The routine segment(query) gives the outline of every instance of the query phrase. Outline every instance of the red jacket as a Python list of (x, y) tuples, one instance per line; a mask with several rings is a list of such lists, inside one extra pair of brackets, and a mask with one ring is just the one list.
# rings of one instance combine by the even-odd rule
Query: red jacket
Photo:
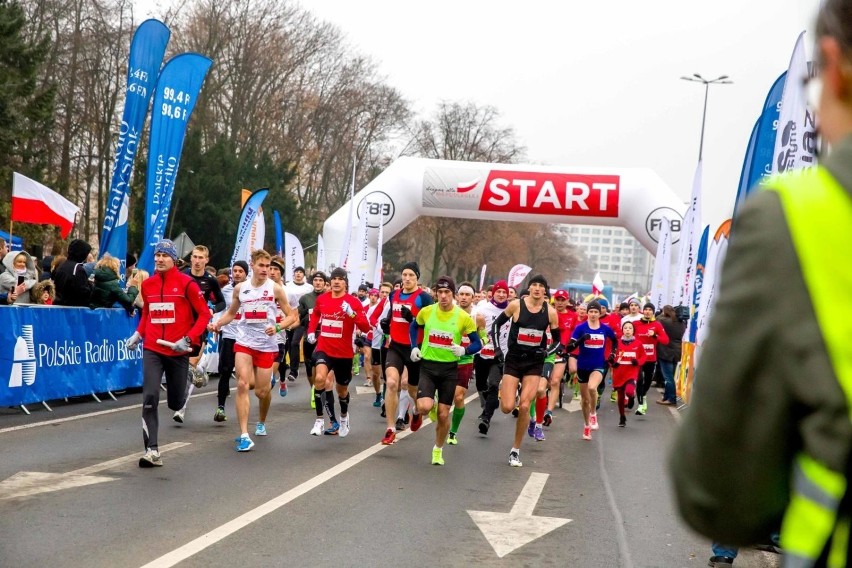
[(200, 339), (211, 317), (207, 304), (198, 285), (193, 278), (182, 273), (174, 267), (164, 272), (156, 272), (142, 283), (140, 292), (144, 301), (144, 305), (137, 331), (144, 340), (144, 348), (168, 356), (180, 356), (170, 348), (155, 343), (157, 339), (175, 342), (188, 335), (193, 345), (200, 345)]
[[(656, 362), (657, 358), (656, 349), (658, 342), (664, 345), (669, 344), (669, 338), (660, 322), (655, 319), (649, 320), (643, 318), (634, 322), (635, 336), (641, 341), (645, 348), (646, 362)], [(653, 331), (653, 335), (649, 335), (649, 331)]]
[[(645, 363), (645, 348), (636, 336), (630, 343), (625, 343), (623, 337), (618, 337), (618, 350), (615, 356), (615, 361), (619, 365), (612, 370), (612, 388), (616, 389), (622, 386), (629, 381), (635, 381), (639, 376), (639, 370)], [(634, 360), (638, 362), (638, 366), (633, 364)]]
[[(365, 333), (371, 329), (362, 305), (356, 297), (348, 293), (336, 298), (329, 292), (318, 297), (309, 321), (307, 333), (316, 333), (317, 342), (315, 350), (334, 358), (345, 358), (352, 359), (354, 355), (353, 339), (355, 326)], [(354, 317), (347, 316), (342, 307), (344, 302), (348, 304), (355, 313)]]

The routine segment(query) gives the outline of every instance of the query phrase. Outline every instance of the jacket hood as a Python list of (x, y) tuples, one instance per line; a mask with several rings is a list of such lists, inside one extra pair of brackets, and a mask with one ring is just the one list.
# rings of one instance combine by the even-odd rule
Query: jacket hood
[(77, 263), (84, 262), (92, 249), (92, 245), (81, 239), (74, 239), (69, 245), (67, 258)]
[(48, 291), (51, 297), (51, 298), (55, 299), (55, 286), (52, 280), (44, 280), (34, 285), (30, 292), (31, 294), (31, 298), (39, 301), (44, 291)]
[(14, 259), (20, 254), (26, 255), (26, 265), (28, 276), (34, 277), (35, 273), (35, 264), (31, 256), (26, 251), (10, 251), (3, 257), (3, 265), (10, 273), (15, 274), (14, 263)]
[(105, 266), (100, 266), (102, 267), (95, 268), (94, 273), (95, 280), (99, 282), (107, 282), (115, 280), (118, 280), (118, 275), (111, 269)]

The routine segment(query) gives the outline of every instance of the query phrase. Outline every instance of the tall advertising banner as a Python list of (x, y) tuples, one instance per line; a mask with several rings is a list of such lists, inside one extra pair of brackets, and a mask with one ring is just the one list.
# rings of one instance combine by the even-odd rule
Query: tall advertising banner
[(343, 242), (343, 246), (341, 247), (339, 261), (337, 266), (343, 267), (343, 268), (348, 270), (349, 266), (349, 256), (351, 244), (351, 236), (352, 222), (354, 211), (354, 199), (355, 189), (354, 191), (355, 182), (356, 166), (353, 159), (353, 170), (350, 191), (350, 198), (349, 203), (348, 218), (345, 229), (345, 236)]
[[(265, 219), (263, 213), (263, 209), (260, 207), (250, 230), (250, 251), (256, 250), (265, 249)], [(241, 205), (245, 205), (252, 193), (249, 189), (241, 189)]]
[(252, 250), (251, 229), (257, 216), (263, 201), (269, 192), (268, 188), (255, 190), (245, 202), (242, 209), (237, 229), (235, 245), (230, 264), (232, 267), (237, 260), (245, 260), (251, 267), (251, 254)]
[(368, 263), (368, 253), (369, 249), (368, 236), (368, 228), (367, 217), (369, 209), (369, 205), (365, 200), (359, 205), (358, 214), (359, 219), (355, 236), (352, 242), (348, 266), (346, 267), (350, 274), (349, 283), (350, 293), (356, 292), (359, 286), (365, 283), (368, 273), (369, 268)]
[(304, 253), (303, 248), (298, 238), (293, 233), (285, 232), (284, 236), (285, 282), (293, 281), (293, 275), (296, 267), (300, 267), (304, 268)]
[(696, 250), (695, 263), (692, 268), (693, 282), (691, 297), (689, 301), (690, 311), (690, 319), (684, 334), (682, 345), (681, 359), (676, 378), (676, 384), (678, 396), (688, 403), (692, 388), (695, 365), (694, 355), (696, 351), (695, 346), (696, 323), (698, 319), (697, 309), (702, 293), (706, 265), (709, 230), (709, 225), (703, 232)]
[(808, 106), (804, 80), (808, 77), (808, 68), (803, 43), (804, 32), (800, 33), (796, 42), (787, 73), (790, 80), (785, 81), (775, 141), (774, 154), (773, 173), (782, 173), (791, 170), (816, 166), (817, 133), (814, 113)]
[(702, 161), (698, 161), (694, 176), (692, 193), (684, 219), (681, 244), (675, 273), (676, 283), (673, 289), (673, 296), (671, 305), (676, 306), (681, 305), (688, 306), (691, 298), (691, 283), (700, 236), (699, 231), (702, 223), (701, 214)]
[(279, 257), (280, 255), (283, 259), (284, 252), (283, 233), (282, 225), (279, 212), (277, 210), (273, 210), (273, 214), (275, 231), (276, 253)]
[(702, 291), (706, 273), (706, 267), (708, 250), (709, 230), (709, 226), (705, 227), (700, 239), (695, 262), (693, 283), (690, 304), (690, 320), (688, 330), (688, 341), (695, 343), (697, 328), (697, 324), (699, 316), (698, 309), (701, 299)]
[(326, 272), (327, 266), (326, 256), (324, 243), (322, 235), (318, 235), (317, 242), (317, 256), (316, 267), (318, 271)]
[(104, 223), (99, 244), (99, 257), (109, 254), (120, 261), (119, 279), (124, 280), (127, 251), (127, 227), (130, 193), (130, 180), (145, 120), (170, 35), (168, 27), (158, 20), (150, 19), (141, 23), (135, 32), (130, 46), (125, 101), (117, 145), (113, 172), (104, 217)]
[(510, 271), (507, 280), (508, 287), (516, 287), (525, 279), (532, 269), (531, 267), (523, 264), (516, 264)]
[(487, 264), (483, 264), (480, 275), (479, 284), (479, 288), (477, 289), (481, 291), (484, 289), (484, 285), (486, 272)]
[(212, 61), (204, 56), (194, 53), (183, 53), (172, 58), (167, 62), (158, 79), (153, 105), (147, 175), (147, 197), (143, 246), (138, 265), (143, 269), (153, 273), (153, 253), (157, 242), (163, 238), (167, 222), (187, 126), (202, 85)]
[(699, 354), (709, 331), (709, 322), (717, 295), (723, 262), (726, 255), (731, 223), (729, 219), (719, 227), (714, 237), (710, 242), (700, 303), (697, 314), (697, 329), (695, 341), (696, 347), (696, 354), (694, 358), (696, 369), (699, 363)]
[(667, 217), (663, 217), (660, 232), (660, 237), (655, 258), (650, 301), (659, 309), (667, 303), (670, 296), (669, 290), (670, 286), (671, 258), (672, 240), (671, 223)]

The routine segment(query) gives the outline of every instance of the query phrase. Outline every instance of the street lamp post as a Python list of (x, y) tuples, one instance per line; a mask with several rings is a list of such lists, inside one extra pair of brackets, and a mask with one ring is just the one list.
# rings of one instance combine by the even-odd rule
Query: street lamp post
[(727, 75), (723, 75), (711, 80), (707, 80), (697, 73), (694, 73), (692, 77), (682, 76), (680, 79), (692, 82), (702, 83), (705, 87), (705, 93), (703, 113), (700, 139), (699, 156), (699, 161), (702, 161), (703, 151), (703, 143), (705, 128), (707, 106), (707, 102), (709, 93), (709, 86), (712, 84), (731, 84), (732, 82)]

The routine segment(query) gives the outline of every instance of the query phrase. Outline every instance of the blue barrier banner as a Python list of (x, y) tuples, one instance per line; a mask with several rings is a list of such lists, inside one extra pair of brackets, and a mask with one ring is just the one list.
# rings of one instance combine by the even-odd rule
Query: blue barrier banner
[(100, 241), (99, 258), (108, 253), (119, 260), (121, 265), (119, 276), (123, 282), (126, 265), (127, 243), (127, 227), (130, 191), (129, 184), (145, 120), (170, 35), (169, 27), (157, 20), (149, 19), (140, 24), (133, 36), (130, 48), (125, 103), (119, 134), (112, 178), (104, 216), (104, 224)]
[(138, 316), (129, 317), (122, 308), (97, 309), (29, 306), (23, 307), (0, 307), (0, 345), (9, 346), (0, 350), (0, 406), (12, 406), (141, 386), (142, 382), (142, 346), (128, 350), (123, 343), (134, 331), (138, 323)]
[(139, 267), (151, 273), (154, 271), (154, 247), (164, 236), (188, 122), (193, 111), (202, 85), (212, 61), (204, 56), (193, 53), (183, 53), (172, 58), (166, 63), (158, 79), (152, 111), (147, 175), (146, 179), (147, 187), (146, 213), (144, 221), (144, 241), (138, 263)]

